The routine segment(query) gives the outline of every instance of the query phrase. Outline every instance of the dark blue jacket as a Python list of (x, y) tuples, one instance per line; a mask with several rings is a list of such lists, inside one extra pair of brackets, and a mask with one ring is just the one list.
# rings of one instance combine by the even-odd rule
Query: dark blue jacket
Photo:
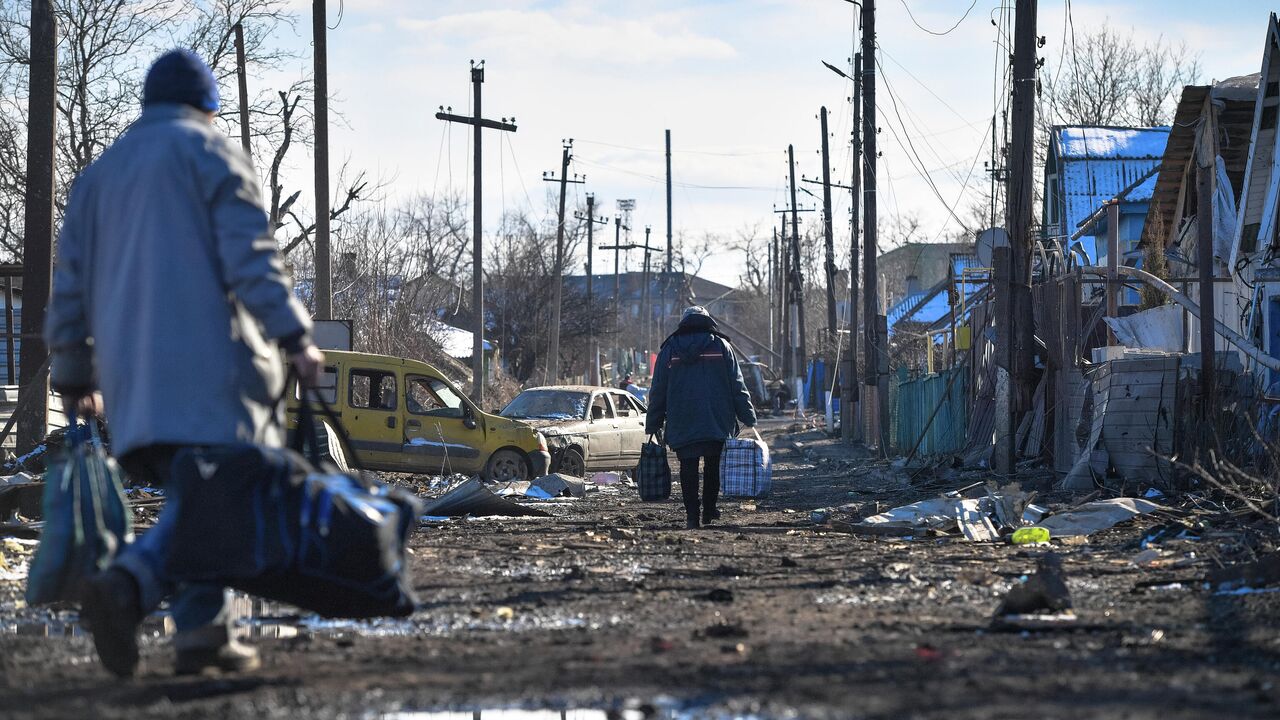
[(712, 441), (723, 441), (734, 436), (737, 423), (749, 427), (755, 424), (756, 416), (737, 361), (724, 340), (706, 331), (686, 332), (679, 331), (665, 342), (658, 357), (649, 397), (646, 432), (653, 435), (665, 426), (665, 443), (676, 450), (694, 443)]

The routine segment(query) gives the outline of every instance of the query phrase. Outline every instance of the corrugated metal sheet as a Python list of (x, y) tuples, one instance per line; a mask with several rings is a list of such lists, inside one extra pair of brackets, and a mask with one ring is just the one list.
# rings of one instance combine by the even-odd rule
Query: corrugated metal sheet
[[(1063, 162), (1061, 187), (1066, 211), (1063, 231), (1069, 236), (1105, 202), (1152, 171), (1161, 162), (1157, 159), (1083, 159)], [(1149, 199), (1155, 187), (1154, 176), (1132, 191), (1127, 199), (1134, 201)], [(1144, 198), (1134, 196), (1149, 185)]]
[(1055, 129), (1058, 148), (1058, 156), (1064, 160), (1075, 159), (1160, 159), (1163, 155), (1170, 131), (1170, 127), (1136, 128), (1085, 126), (1061, 126)]
[(891, 308), (886, 315), (888, 328), (889, 327), (891, 331), (894, 325), (926, 299), (929, 291), (921, 291), (909, 295)]

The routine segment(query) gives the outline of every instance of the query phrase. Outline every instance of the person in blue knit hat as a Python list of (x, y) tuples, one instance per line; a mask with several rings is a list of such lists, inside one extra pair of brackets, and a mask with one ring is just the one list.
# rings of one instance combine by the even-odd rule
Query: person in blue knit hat
[[(71, 407), (100, 389), (119, 464), (134, 483), (165, 486), (175, 456), (182, 448), (252, 442), (278, 446), (281, 441), (277, 402), (284, 388), (282, 349), (305, 382), (315, 384), (324, 358), (311, 341), (309, 315), (294, 297), (269, 228), (258, 179), (244, 149), (215, 130), (211, 121), (220, 104), (216, 80), (207, 65), (190, 50), (174, 50), (157, 59), (144, 80), (142, 116), (75, 181), (65, 212), (45, 333), (52, 355), (51, 382)], [(82, 613), (104, 666), (119, 677), (134, 675), (139, 662), (137, 628), (142, 619), (167, 597), (175, 625), (176, 672), (245, 671), (259, 666), (256, 651), (233, 640), (226, 590), (216, 585), (173, 585), (164, 565), (176, 517), (167, 505), (154, 527), (120, 552), (111, 566), (88, 581), (81, 597)]]

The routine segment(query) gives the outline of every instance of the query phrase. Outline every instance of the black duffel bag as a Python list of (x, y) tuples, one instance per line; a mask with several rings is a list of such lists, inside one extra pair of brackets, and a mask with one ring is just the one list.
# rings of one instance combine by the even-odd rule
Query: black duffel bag
[(409, 580), (405, 546), (421, 512), (422, 502), (411, 493), (359, 475), (340, 472), (317, 445), (312, 401), (330, 417), (330, 431), (337, 433), (349, 464), (356, 462), (347, 437), (332, 411), (312, 390), (300, 408), (292, 449), (240, 445), (185, 449), (175, 457), (170, 498), (178, 514), (165, 569), (177, 581), (219, 583), (268, 599), (283, 602), (329, 617), (360, 618), (409, 615), (416, 605)]

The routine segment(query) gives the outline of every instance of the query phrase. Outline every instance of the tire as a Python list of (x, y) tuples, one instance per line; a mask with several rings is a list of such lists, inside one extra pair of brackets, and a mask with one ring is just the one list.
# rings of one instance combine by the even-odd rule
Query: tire
[(521, 453), (510, 449), (502, 449), (493, 453), (486, 464), (484, 474), (485, 480), (502, 482), (519, 481), (529, 481), (531, 473), (529, 465)]
[(585, 477), (585, 460), (581, 452), (575, 448), (567, 448), (563, 453), (557, 466), (555, 472), (561, 473), (575, 477)]

